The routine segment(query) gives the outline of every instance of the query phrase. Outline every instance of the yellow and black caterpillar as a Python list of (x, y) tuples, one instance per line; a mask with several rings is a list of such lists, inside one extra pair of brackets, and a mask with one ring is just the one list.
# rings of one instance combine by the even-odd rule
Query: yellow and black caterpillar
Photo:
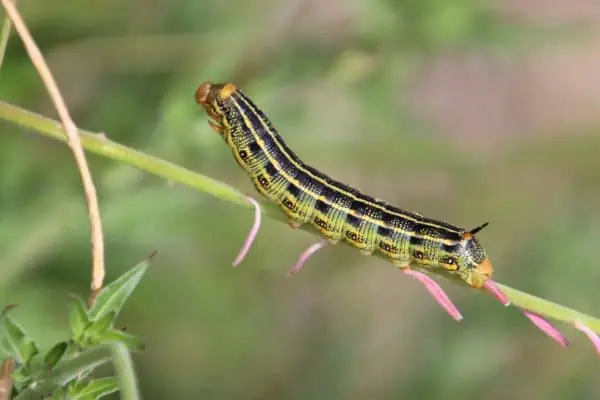
[(331, 244), (344, 240), (367, 256), (378, 251), (399, 268), (418, 267), (445, 271), (475, 288), (483, 288), (494, 272), (483, 248), (474, 235), (488, 224), (486, 223), (470, 231), (414, 213), (405, 211), (362, 193), (355, 189), (332, 179), (315, 169), (303, 163), (293, 151), (289, 149), (266, 116), (244, 93), (231, 83), (219, 84), (204, 82), (196, 90), (196, 100), (206, 111), (211, 118), (209, 125), (221, 135), (232, 150), (237, 163), (247, 171), (258, 191), (270, 200), (278, 204), (287, 215), (291, 226), (298, 227), (306, 222), (314, 225)]

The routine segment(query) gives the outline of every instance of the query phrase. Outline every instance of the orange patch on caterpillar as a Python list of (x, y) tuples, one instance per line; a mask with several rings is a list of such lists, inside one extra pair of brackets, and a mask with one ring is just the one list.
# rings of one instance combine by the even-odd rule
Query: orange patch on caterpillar
[(489, 277), (491, 277), (491, 276), (493, 272), (493, 268), (491, 263), (487, 257), (479, 264), (479, 266), (480, 272), (485, 275)]
[(238, 90), (236, 86), (232, 83), (228, 83), (223, 86), (223, 87), (219, 92), (219, 97), (223, 100), (225, 100), (231, 96), (234, 92)]

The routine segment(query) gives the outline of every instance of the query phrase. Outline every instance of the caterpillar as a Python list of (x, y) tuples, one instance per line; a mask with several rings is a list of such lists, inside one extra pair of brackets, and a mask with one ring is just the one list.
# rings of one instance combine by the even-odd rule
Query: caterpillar
[[(197, 89), (195, 95), (196, 102), (203, 107), (210, 118), (208, 122), (214, 131), (220, 134), (232, 151), (236, 161), (249, 175), (254, 186), (267, 199), (277, 204), (286, 215), (290, 226), (296, 228), (308, 223), (317, 228), (324, 238), (304, 252), (291, 272), (296, 272), (309, 257), (327, 243), (334, 244), (344, 240), (365, 255), (379, 253), (404, 272), (422, 282), (440, 305), (459, 322), (463, 317), (436, 282), (422, 270), (455, 278), (474, 288), (483, 288), (492, 294), (506, 307), (510, 304), (507, 297), (492, 279), (493, 269), (484, 249), (475, 235), (489, 224), (485, 223), (471, 230), (466, 230), (450, 224), (400, 209), (335, 180), (303, 162), (285, 143), (265, 114), (235, 84), (203, 82)], [(537, 327), (564, 347), (568, 343), (562, 334), (541, 316), (523, 308), (524, 315)], [(234, 265), (244, 257), (260, 225), (260, 206), (253, 198), (247, 198), (255, 206), (255, 223)], [(574, 325), (591, 339), (600, 354), (600, 338), (582, 322), (576, 321)]]
[(265, 114), (239, 89), (232, 83), (220, 84), (203, 82), (196, 91), (196, 100), (206, 111), (211, 118), (209, 125), (221, 135), (232, 151), (236, 161), (249, 175), (256, 189), (269, 200), (279, 205), (288, 218), (290, 226), (297, 228), (306, 223), (314, 225), (330, 244), (344, 240), (367, 256), (377, 251), (399, 268), (408, 268), (412, 265), (420, 268), (441, 269), (450, 273), (474, 288), (481, 288), (492, 275), (492, 266), (475, 234), (485, 227), (487, 223), (469, 231), (413, 212), (404, 211), (385, 202), (364, 194), (356, 189), (332, 179), (315, 168), (307, 165), (288, 147)]

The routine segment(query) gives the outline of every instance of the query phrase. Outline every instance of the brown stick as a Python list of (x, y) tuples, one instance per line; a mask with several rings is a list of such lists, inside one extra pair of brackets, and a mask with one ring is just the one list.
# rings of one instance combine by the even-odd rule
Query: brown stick
[(2, 367), (0, 378), (0, 400), (8, 400), (11, 398), (12, 386), (12, 380), (11, 375), (15, 367), (15, 361), (11, 359), (8, 359), (3, 362)]
[(75, 124), (70, 116), (69, 112), (56, 83), (38, 47), (32, 37), (16, 6), (9, 0), (0, 0), (21, 39), (34, 66), (38, 72), (47, 90), (62, 123), (67, 138), (67, 142), (73, 154), (81, 176), (88, 206), (88, 212), (91, 229), (92, 255), (93, 259), (90, 303), (94, 299), (96, 294), (102, 287), (105, 274), (104, 259), (104, 246), (101, 220), (96, 191)]

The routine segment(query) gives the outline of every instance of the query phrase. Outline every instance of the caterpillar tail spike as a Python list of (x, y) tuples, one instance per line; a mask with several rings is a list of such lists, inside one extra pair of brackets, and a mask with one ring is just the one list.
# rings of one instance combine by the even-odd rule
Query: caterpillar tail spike
[(469, 234), (473, 236), (489, 225), (489, 222), (486, 222), (480, 225), (475, 228), (474, 228), (468, 232)]
[(244, 196), (246, 201), (253, 205), (254, 209), (254, 220), (253, 225), (250, 230), (238, 254), (232, 264), (236, 268), (245, 258), (255, 239), (259, 231), (261, 223), (261, 213), (262, 215), (260, 204), (253, 198), (249, 196)]

